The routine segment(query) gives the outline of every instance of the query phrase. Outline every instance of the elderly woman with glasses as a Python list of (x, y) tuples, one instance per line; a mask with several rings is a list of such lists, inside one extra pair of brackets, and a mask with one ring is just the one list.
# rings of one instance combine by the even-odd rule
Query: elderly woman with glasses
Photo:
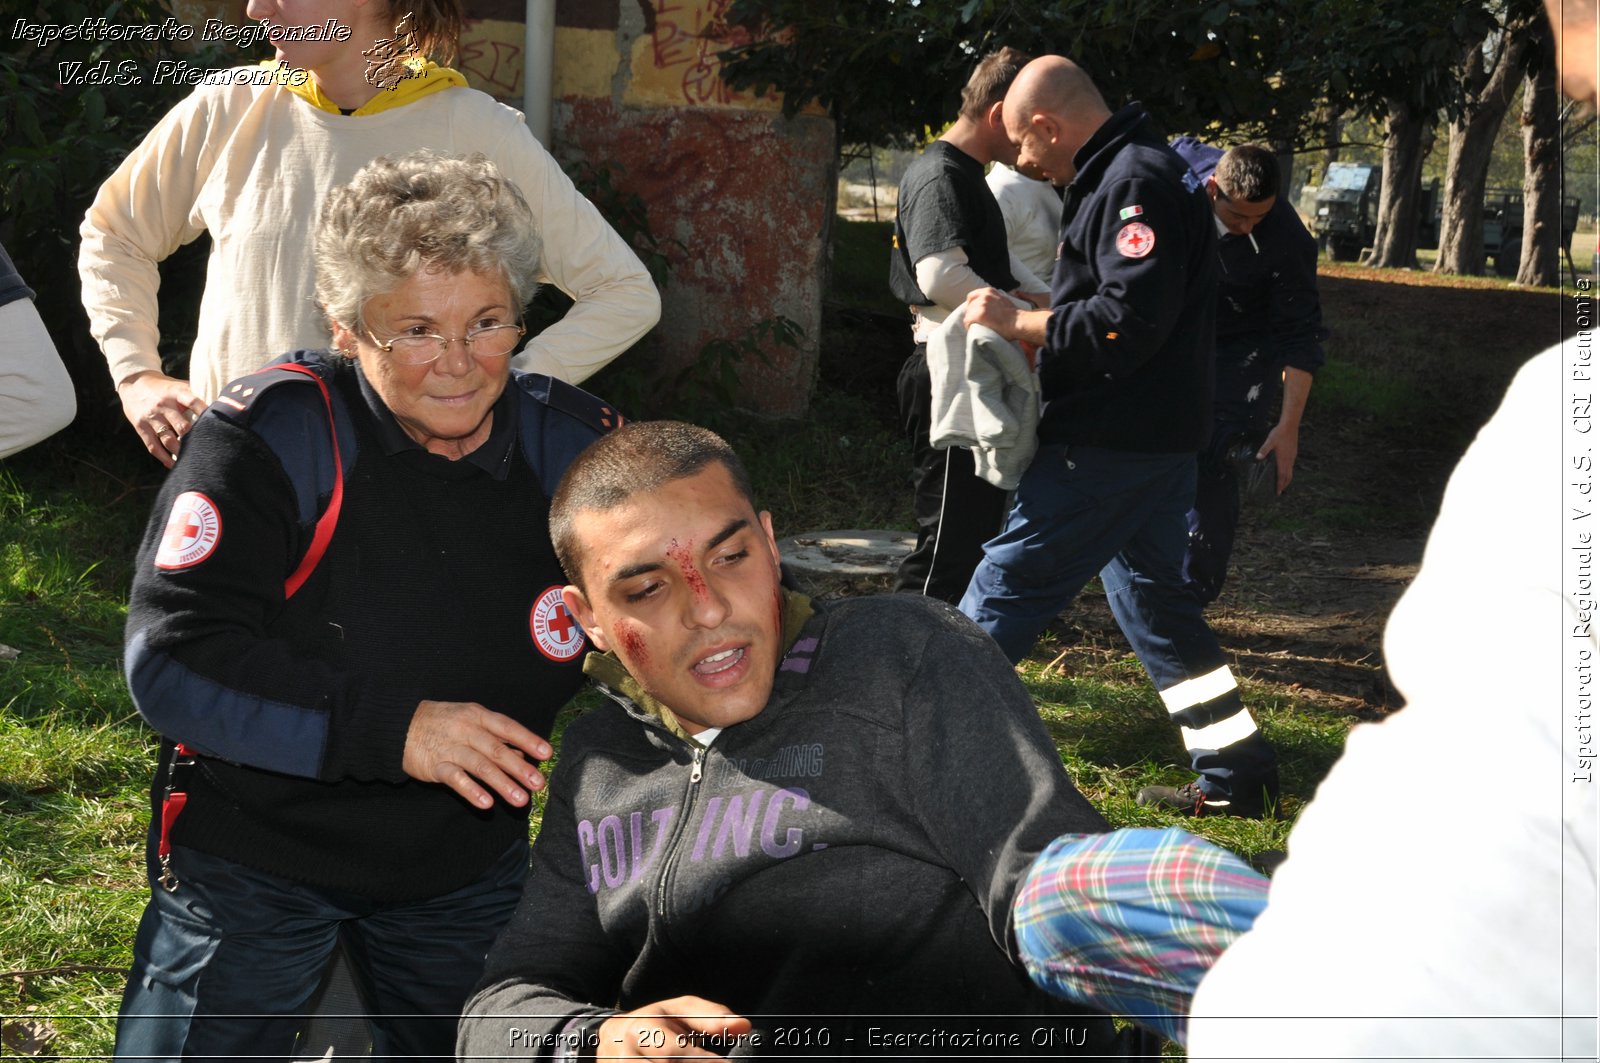
[(547, 534), (548, 499), (569, 460), (619, 419), (593, 396), (544, 376), (511, 371), (508, 360), (523, 331), (518, 318), (539, 270), (540, 239), (524, 199), (482, 155), (463, 160), (424, 152), (370, 163), (325, 203), (316, 238), (317, 294), (333, 328), (335, 351), (298, 353), (230, 385), (194, 428), (158, 499), (138, 557), (127, 623), (127, 675), (138, 710), (163, 737), (148, 841), (152, 897), (141, 922), (118, 1028), (118, 1056), (289, 1058), (328, 957), (342, 938), (372, 1011), (375, 1054), (449, 1058), (456, 1015), (478, 975), (486, 950), (517, 904), (527, 866), (528, 814), (554, 715), (580, 685), (584, 636), (560, 604), (564, 580)]

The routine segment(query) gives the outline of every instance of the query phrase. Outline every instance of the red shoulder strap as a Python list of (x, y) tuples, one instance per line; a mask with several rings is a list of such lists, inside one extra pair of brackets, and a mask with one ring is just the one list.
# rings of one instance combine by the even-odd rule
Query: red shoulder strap
[(272, 368), (303, 374), (317, 383), (328, 413), (334, 469), (334, 481), (328, 504), (317, 522), (312, 542), (296, 568), (284, 582), (284, 596), (286, 600), (295, 594), (314, 571), (327, 548), (338, 522), (342, 502), (343, 488), (342, 460), (330, 394), (326, 383), (320, 374), (302, 364), (286, 363)]

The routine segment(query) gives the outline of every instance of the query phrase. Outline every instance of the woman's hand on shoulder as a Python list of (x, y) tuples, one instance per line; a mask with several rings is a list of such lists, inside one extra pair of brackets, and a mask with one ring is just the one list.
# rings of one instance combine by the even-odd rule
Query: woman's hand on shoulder
[(513, 806), (522, 807), (530, 800), (529, 792), (543, 789), (546, 780), (534, 764), (550, 758), (553, 750), (547, 741), (509, 717), (475, 703), (424, 701), (419, 704), (408, 730), (402, 761), (403, 770), (416, 780), (445, 784), (478, 808), (490, 808), (494, 801), (492, 790)]
[(187, 382), (149, 369), (127, 378), (118, 385), (117, 392), (126, 417), (139, 435), (148, 451), (168, 468), (173, 467), (181, 446), (182, 437), (187, 434), (196, 418), (206, 410), (206, 404), (195, 395)]

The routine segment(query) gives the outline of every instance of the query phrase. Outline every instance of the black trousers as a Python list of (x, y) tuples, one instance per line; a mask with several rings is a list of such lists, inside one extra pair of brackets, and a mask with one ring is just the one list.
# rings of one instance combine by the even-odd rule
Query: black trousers
[(1207, 448), (1199, 454), (1196, 500), (1188, 516), (1189, 541), (1183, 564), (1183, 583), (1205, 606), (1216, 600), (1225, 584), (1241, 513), (1240, 466), (1229, 456), (1235, 448), (1259, 449), (1275, 424), (1281, 404), (1281, 364), (1268, 360), (1263, 346), (1247, 341), (1219, 342), (1213, 434)]
[(912, 476), (918, 544), (898, 568), (894, 590), (925, 594), (953, 604), (959, 602), (983, 554), (982, 545), (1002, 529), (1008, 508), (1008, 493), (977, 477), (971, 453), (966, 448), (936, 449), (931, 446), (932, 398), (925, 344), (918, 343), (900, 370), (897, 387), (902, 424), (912, 448)]

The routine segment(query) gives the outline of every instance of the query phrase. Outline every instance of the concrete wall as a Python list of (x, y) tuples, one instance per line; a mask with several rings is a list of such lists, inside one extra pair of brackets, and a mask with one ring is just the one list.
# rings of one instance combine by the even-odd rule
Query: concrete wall
[[(742, 368), (741, 406), (778, 415), (803, 414), (814, 382), (820, 328), (823, 266), (834, 206), (833, 125), (815, 112), (784, 120), (776, 101), (733, 92), (718, 78), (718, 54), (738, 34), (719, 19), (729, 0), (560, 0), (557, 7), (552, 151), (562, 160), (614, 161), (625, 168), (618, 184), (647, 202), (652, 231), (682, 243), (672, 254), (661, 324), (636, 356), (654, 357), (667, 370), (691, 364), (707, 341), (739, 338), (751, 324), (782, 314), (805, 330), (801, 349), (773, 349), (770, 368), (748, 360)], [(467, 5), (475, 23), (466, 36), (460, 66), (478, 86), (512, 100), (521, 96), (521, 4), (511, 0), (483, 0)]]

